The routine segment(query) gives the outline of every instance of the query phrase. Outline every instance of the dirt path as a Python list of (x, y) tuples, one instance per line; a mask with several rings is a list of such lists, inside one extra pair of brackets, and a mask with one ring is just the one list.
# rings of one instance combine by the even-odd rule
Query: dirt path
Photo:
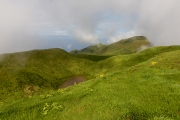
[(80, 83), (85, 81), (87, 79), (85, 77), (81, 76), (75, 76), (71, 78), (70, 78), (63, 83), (59, 88), (65, 88), (69, 86), (73, 86), (72, 85)]

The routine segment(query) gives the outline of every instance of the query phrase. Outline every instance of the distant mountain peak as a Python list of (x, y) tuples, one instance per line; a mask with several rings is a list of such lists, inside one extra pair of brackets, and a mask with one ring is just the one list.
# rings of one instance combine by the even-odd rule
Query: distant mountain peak
[(138, 51), (140, 51), (141, 46), (144, 46), (149, 47), (150, 45), (150, 43), (145, 36), (135, 36), (130, 38), (124, 39), (122, 39), (114, 43), (107, 45), (105, 45), (101, 43), (95, 44), (87, 47), (80, 50), (74, 50), (69, 53), (73, 54), (82, 54), (99, 55), (113, 55), (126, 54), (130, 54), (134, 53)]

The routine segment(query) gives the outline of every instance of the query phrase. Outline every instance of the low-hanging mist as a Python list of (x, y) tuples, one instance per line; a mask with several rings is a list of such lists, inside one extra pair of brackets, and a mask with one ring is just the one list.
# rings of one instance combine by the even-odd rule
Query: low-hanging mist
[[(14, 1), (8, 0), (1, 0), (0, 3), (0, 53), (8, 52), (12, 52), (32, 49), (39, 48), (43, 44), (39, 40), (39, 35), (42, 34), (43, 29), (42, 25), (47, 26), (57, 26), (61, 28), (66, 30), (58, 33), (66, 33), (66, 35), (71, 35), (76, 40), (87, 43), (98, 43), (101, 36), (105, 36), (109, 43), (114, 42), (124, 37), (130, 37), (136, 35), (143, 35), (147, 37), (154, 45), (165, 45), (180, 44), (180, 36), (179, 32), (180, 28), (180, 12), (179, 14), (180, 8), (179, 7), (180, 1), (176, 0), (150, 0), (152, 1), (146, 0), (90, 0), (92, 1), (84, 0), (78, 0), (74, 1), (68, 0), (33, 0), (29, 1), (27, 0), (18, 0)], [(106, 21), (103, 21), (104, 17), (102, 17), (108, 13), (111, 13), (119, 16), (124, 20), (119, 22), (123, 24), (114, 24), (119, 20), (112, 20), (108, 21), (108, 25), (111, 21), (112, 25), (109, 27), (103, 27), (99, 28), (100, 25), (102, 25), (102, 20), (105, 24)], [(116, 31), (122, 31), (119, 33)], [(106, 20), (108, 17), (106, 15)]]

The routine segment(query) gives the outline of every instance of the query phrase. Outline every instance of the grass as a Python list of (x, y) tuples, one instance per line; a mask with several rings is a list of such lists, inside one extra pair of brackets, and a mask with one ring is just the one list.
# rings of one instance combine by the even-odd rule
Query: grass
[[(0, 92), (0, 98), (7, 99), (8, 102), (10, 99), (14, 99), (14, 96), (24, 96), (24, 94), (26, 87), (30, 87), (32, 92), (37, 91), (36, 88), (40, 92), (39, 94), (45, 90), (52, 90), (58, 89), (58, 86), (62, 84), (66, 79), (72, 76), (78, 75), (82, 75), (87, 77), (90, 78), (94, 76), (94, 72), (89, 72), (91, 67), (89, 67), (89, 69), (84, 69), (88, 66), (89, 66), (94, 63), (93, 61), (82, 59), (75, 57), (60, 49), (52, 49), (48, 50), (38, 50), (26, 52), (2, 55), (4, 57), (0, 62), (0, 83), (1, 81), (0, 87), (1, 91)], [(16, 95), (16, 94), (20, 94), (21, 95)]]
[[(104, 58), (96, 56), (98, 60), (94, 60), (88, 56), (75, 57), (61, 50), (49, 51), (47, 50), (30, 53), (26, 64), (22, 67), (17, 63), (12, 66), (10, 62), (2, 64), (3, 65), (9, 64), (8, 70), (16, 69), (20, 69), (21, 72), (26, 71), (33, 73), (31, 76), (35, 75), (35, 73), (42, 76), (47, 79), (39, 79), (34, 77), (29, 80), (30, 83), (27, 82), (27, 79), (23, 79), (25, 83), (38, 86), (41, 89), (37, 91), (46, 91), (26, 97), (21, 96), (19, 100), (12, 98), (12, 101), (6, 102), (6, 97), (1, 95), (0, 112), (0, 119), (6, 119), (10, 120), (19, 119), (17, 120), (35, 119), (39, 120), (43, 119), (47, 120), (52, 119), (54, 120), (59, 119), (69, 120), (67, 119), (78, 120), (90, 119), (113, 120), (176, 120), (180, 119), (180, 64), (180, 59), (178, 55), (180, 54), (180, 47), (177, 46), (158, 47), (150, 48), (141, 52), (130, 55), (121, 55)], [(83, 73), (91, 76), (88, 81), (61, 90), (53, 89), (53, 83), (60, 83), (61, 79), (60, 79), (63, 75), (66, 77), (77, 74)], [(55, 73), (60, 66), (54, 64), (58, 62), (65, 62), (68, 67), (67, 71), (73, 70), (71, 71), (73, 72), (60, 74), (59, 79), (60, 81), (54, 81), (53, 77), (58, 75), (58, 72), (47, 76), (48, 72), (43, 68), (50, 66)], [(36, 70), (34, 67), (34, 62), (37, 62), (36, 66), (40, 64), (39, 68), (41, 71)], [(46, 87), (40, 82), (47, 80), (47, 84), (51, 84)], [(7, 71), (7, 66), (5, 71), (12, 74), (12, 71)], [(39, 60), (44, 61), (41, 65), (38, 61)], [(37, 81), (33, 82), (32, 83), (33, 78), (36, 78)], [(22, 88), (17, 85), (17, 87), (20, 91)], [(36, 54), (40, 54), (37, 58), (35, 59)], [(15, 75), (9, 76), (9, 80)], [(2, 89), (8, 89), (5, 87), (1, 86)], [(19, 92), (17, 89), (17, 95), (13, 96), (18, 96)], [(11, 84), (14, 84), (18, 81), (15, 81)], [(5, 94), (8, 94), (9, 88)], [(31, 54), (35, 55), (31, 58)], [(39, 57), (41, 53), (43, 57)], [(64, 60), (63, 54), (66, 56)], [(10, 57), (14, 61), (14, 57)], [(10, 58), (6, 58), (9, 62)], [(53, 62), (49, 61), (53, 58)], [(1, 72), (4, 72), (1, 67)], [(52, 54), (53, 52), (58, 54)], [(72, 59), (69, 62), (68, 59)], [(33, 62), (33, 65), (29, 64)], [(76, 63), (76, 66), (72, 65)], [(45, 56), (45, 54), (50, 56)]]
[(135, 53), (141, 51), (143, 46), (146, 47), (150, 47), (150, 44), (148, 40), (143, 36), (134, 36), (136, 37), (132, 37), (127, 39), (123, 39), (119, 41), (112, 44), (107, 45), (101, 44), (93, 45), (88, 47), (81, 50), (74, 50), (69, 53), (73, 54), (82, 54), (95, 55), (108, 56), (117, 55), (130, 54)]
[(92, 45), (79, 51), (80, 50), (73, 50), (69, 53), (74, 54), (83, 54), (94, 55), (98, 55), (102, 54), (102, 50), (106, 48), (107, 46), (103, 44), (95, 44), (97, 45)]
[(113, 56), (101, 56), (95, 55), (81, 54), (75, 54), (74, 56), (78, 58), (86, 59), (89, 60), (97, 62), (100, 61), (104, 60)]

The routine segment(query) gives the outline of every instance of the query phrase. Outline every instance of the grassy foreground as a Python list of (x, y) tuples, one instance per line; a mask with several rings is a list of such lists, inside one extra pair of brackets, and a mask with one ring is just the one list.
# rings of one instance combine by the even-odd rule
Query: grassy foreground
[[(6, 97), (1, 96), (0, 109), (0, 119), (17, 120), (43, 120), (57, 120), (61, 119), (66, 120), (117, 120), (180, 120), (180, 56), (179, 58), (180, 50), (180, 46), (171, 46), (169, 47), (154, 47), (138, 53), (130, 55), (122, 55), (103, 58), (97, 58), (97, 60), (92, 60), (91, 56), (76, 56), (74, 57), (63, 52), (66, 55), (71, 59), (67, 63), (67, 65), (72, 61), (81, 67), (76, 72), (87, 74), (93, 76), (87, 81), (62, 90), (54, 89), (50, 89), (52, 86), (45, 88), (41, 88), (40, 84), (35, 84), (43, 90), (48, 89), (46, 93), (41, 93), (26, 97), (22, 97), (22, 99), (16, 100), (9, 102), (4, 101)], [(69, 68), (76, 70), (77, 68), (69, 64)], [(46, 65), (55, 65), (52, 63), (50, 64), (46, 59)], [(25, 65), (27, 70), (33, 69)], [(9, 91), (5, 87), (1, 86), (5, 91)], [(58, 68), (54, 67), (54, 72)], [(46, 75), (48, 71), (41, 75)], [(46, 83), (52, 83), (50, 80)], [(18, 89), (22, 89), (18, 86), (17, 84)], [(40, 65), (44, 67), (44, 64)], [(74, 74), (69, 74), (70, 76)], [(27, 81), (25, 81), (26, 85)]]

